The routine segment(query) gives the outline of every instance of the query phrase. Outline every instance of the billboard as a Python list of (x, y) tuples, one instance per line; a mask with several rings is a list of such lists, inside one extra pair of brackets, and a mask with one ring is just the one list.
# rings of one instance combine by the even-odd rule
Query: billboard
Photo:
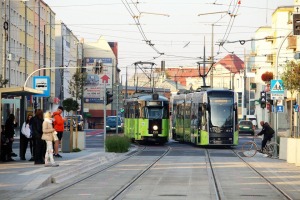
[(86, 67), (87, 77), (86, 83), (84, 87), (84, 102), (87, 103), (103, 103), (104, 88), (104, 84), (106, 84), (106, 88), (112, 88), (113, 64), (113, 59), (111, 58), (91, 57), (89, 57), (84, 59), (84, 63)]

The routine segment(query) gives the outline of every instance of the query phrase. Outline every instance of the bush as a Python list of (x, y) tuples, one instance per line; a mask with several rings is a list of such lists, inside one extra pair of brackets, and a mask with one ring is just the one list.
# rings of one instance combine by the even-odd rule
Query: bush
[(82, 150), (78, 148), (75, 148), (71, 151), (74, 152), (80, 152)]
[(107, 153), (108, 152), (113, 152), (120, 153), (127, 152), (130, 146), (130, 142), (128, 138), (127, 137), (119, 136), (108, 136), (106, 139), (105, 145)]

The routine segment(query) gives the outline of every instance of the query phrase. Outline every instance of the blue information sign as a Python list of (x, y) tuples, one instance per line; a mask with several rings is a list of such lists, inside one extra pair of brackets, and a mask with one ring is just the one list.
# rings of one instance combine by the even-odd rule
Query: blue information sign
[(276, 111), (279, 112), (284, 112), (284, 106), (280, 105), (281, 106), (277, 106)]
[(294, 112), (299, 112), (299, 105), (297, 104), (295, 105), (294, 106)]
[(42, 90), (43, 92), (43, 94), (34, 95), (34, 96), (41, 97), (49, 97), (50, 95), (50, 77), (48, 76), (34, 76), (33, 79), (33, 88), (37, 90)]

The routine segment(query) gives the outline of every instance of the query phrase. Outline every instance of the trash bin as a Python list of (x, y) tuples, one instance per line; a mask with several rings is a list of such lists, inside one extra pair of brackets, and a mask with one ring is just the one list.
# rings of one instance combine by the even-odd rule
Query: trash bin
[(69, 153), (71, 152), (70, 145), (70, 131), (64, 131), (63, 136), (61, 142), (61, 149), (63, 153)]

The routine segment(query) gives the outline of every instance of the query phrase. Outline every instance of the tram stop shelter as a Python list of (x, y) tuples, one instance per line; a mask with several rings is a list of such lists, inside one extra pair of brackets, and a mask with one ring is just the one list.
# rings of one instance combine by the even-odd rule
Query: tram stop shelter
[[(22, 105), (25, 105), (25, 100), (26, 96), (32, 95), (43, 94), (43, 91), (27, 87), (11, 87), (9, 88), (0, 88), (0, 99), (1, 103), (0, 112), (0, 127), (1, 129), (2, 121), (2, 114), (3, 116), (2, 109), (2, 98), (5, 97), (10, 96), (21, 97), (21, 105), (23, 106), (20, 106), (20, 122), (19, 126), (21, 126), (23, 124), (25, 117), (25, 106)], [(2, 137), (2, 131), (0, 131), (0, 140)], [(1, 141), (0, 144), (0, 151), (2, 147), (1, 146)]]

